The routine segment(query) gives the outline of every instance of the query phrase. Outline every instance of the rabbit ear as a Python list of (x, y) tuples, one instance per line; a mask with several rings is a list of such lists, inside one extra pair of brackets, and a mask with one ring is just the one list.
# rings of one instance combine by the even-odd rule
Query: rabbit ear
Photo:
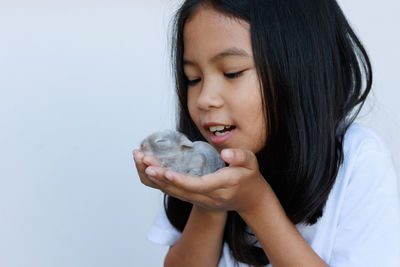
[(190, 141), (186, 136), (182, 134), (179, 138), (179, 142), (182, 148), (183, 147), (187, 147), (192, 148), (193, 146), (193, 142)]

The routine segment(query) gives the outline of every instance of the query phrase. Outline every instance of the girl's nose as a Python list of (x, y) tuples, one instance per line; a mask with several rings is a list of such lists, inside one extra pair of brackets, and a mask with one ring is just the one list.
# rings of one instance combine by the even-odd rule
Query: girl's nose
[(224, 103), (223, 99), (221, 95), (221, 91), (218, 85), (204, 82), (199, 95), (198, 94), (197, 103), (198, 108), (205, 110), (222, 107), (223, 103)]

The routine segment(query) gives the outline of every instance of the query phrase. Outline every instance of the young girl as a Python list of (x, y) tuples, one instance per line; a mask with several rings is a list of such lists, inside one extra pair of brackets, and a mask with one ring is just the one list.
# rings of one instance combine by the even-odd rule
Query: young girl
[(177, 129), (192, 139), (207, 141), (219, 151), (227, 166), (214, 173), (200, 177), (178, 173), (162, 167), (155, 159), (135, 150), (134, 159), (142, 183), (165, 192), (164, 206), (149, 234), (151, 241), (171, 246), (165, 259), (165, 266), (329, 266), (343, 267), (370, 266), (400, 267), (400, 203), (397, 179), (389, 151), (374, 132), (353, 122), (371, 89), (372, 77), (370, 62), (363, 47), (349, 25), (335, 0), (186, 0), (177, 12), (175, 24), (173, 54), (177, 93), (179, 101), (179, 120)]

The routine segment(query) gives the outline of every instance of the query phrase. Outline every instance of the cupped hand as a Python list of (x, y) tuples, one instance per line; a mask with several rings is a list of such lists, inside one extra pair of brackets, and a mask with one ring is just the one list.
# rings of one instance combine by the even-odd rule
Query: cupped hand
[(144, 169), (141, 180), (145, 184), (151, 180), (151, 187), (157, 188), (169, 195), (177, 198), (208, 209), (217, 210), (234, 210), (239, 212), (251, 209), (266, 194), (272, 190), (259, 171), (257, 160), (253, 152), (241, 149), (226, 149), (221, 152), (222, 159), (230, 165), (213, 173), (202, 176), (178, 173), (151, 162), (149, 157), (144, 160), (148, 167)]
[(155, 178), (151, 177), (152, 176), (149, 177), (145, 172), (146, 168), (148, 168), (148, 166), (161, 167), (161, 165), (156, 158), (144, 154), (142, 151), (136, 149), (132, 151), (132, 152), (137, 172), (142, 183), (147, 186), (152, 188), (161, 189), (160, 185), (160, 182), (155, 183)]

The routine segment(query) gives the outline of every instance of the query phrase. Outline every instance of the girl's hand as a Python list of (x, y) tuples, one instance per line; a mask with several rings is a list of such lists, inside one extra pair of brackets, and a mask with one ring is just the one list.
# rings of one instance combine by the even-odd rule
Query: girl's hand
[(144, 155), (142, 151), (134, 149), (132, 152), (134, 159), (136, 168), (140, 179), (143, 184), (150, 187), (158, 189), (161, 189), (160, 185), (157, 184), (152, 181), (156, 178), (150, 177), (145, 173), (145, 170), (149, 165), (157, 167), (161, 167), (161, 165), (157, 160), (156, 158), (149, 156)]
[(258, 203), (261, 198), (265, 198), (266, 194), (272, 191), (268, 184), (264, 179), (259, 171), (257, 160), (253, 152), (247, 150), (237, 149), (226, 149), (221, 152), (222, 159), (230, 165), (213, 173), (202, 176), (198, 176), (179, 173), (160, 166), (153, 165), (149, 162), (149, 167), (145, 169), (145, 173), (153, 179), (153, 183), (157, 185), (160, 190), (167, 194), (177, 198), (209, 209), (218, 210), (234, 210), (240, 212), (248, 211)]

